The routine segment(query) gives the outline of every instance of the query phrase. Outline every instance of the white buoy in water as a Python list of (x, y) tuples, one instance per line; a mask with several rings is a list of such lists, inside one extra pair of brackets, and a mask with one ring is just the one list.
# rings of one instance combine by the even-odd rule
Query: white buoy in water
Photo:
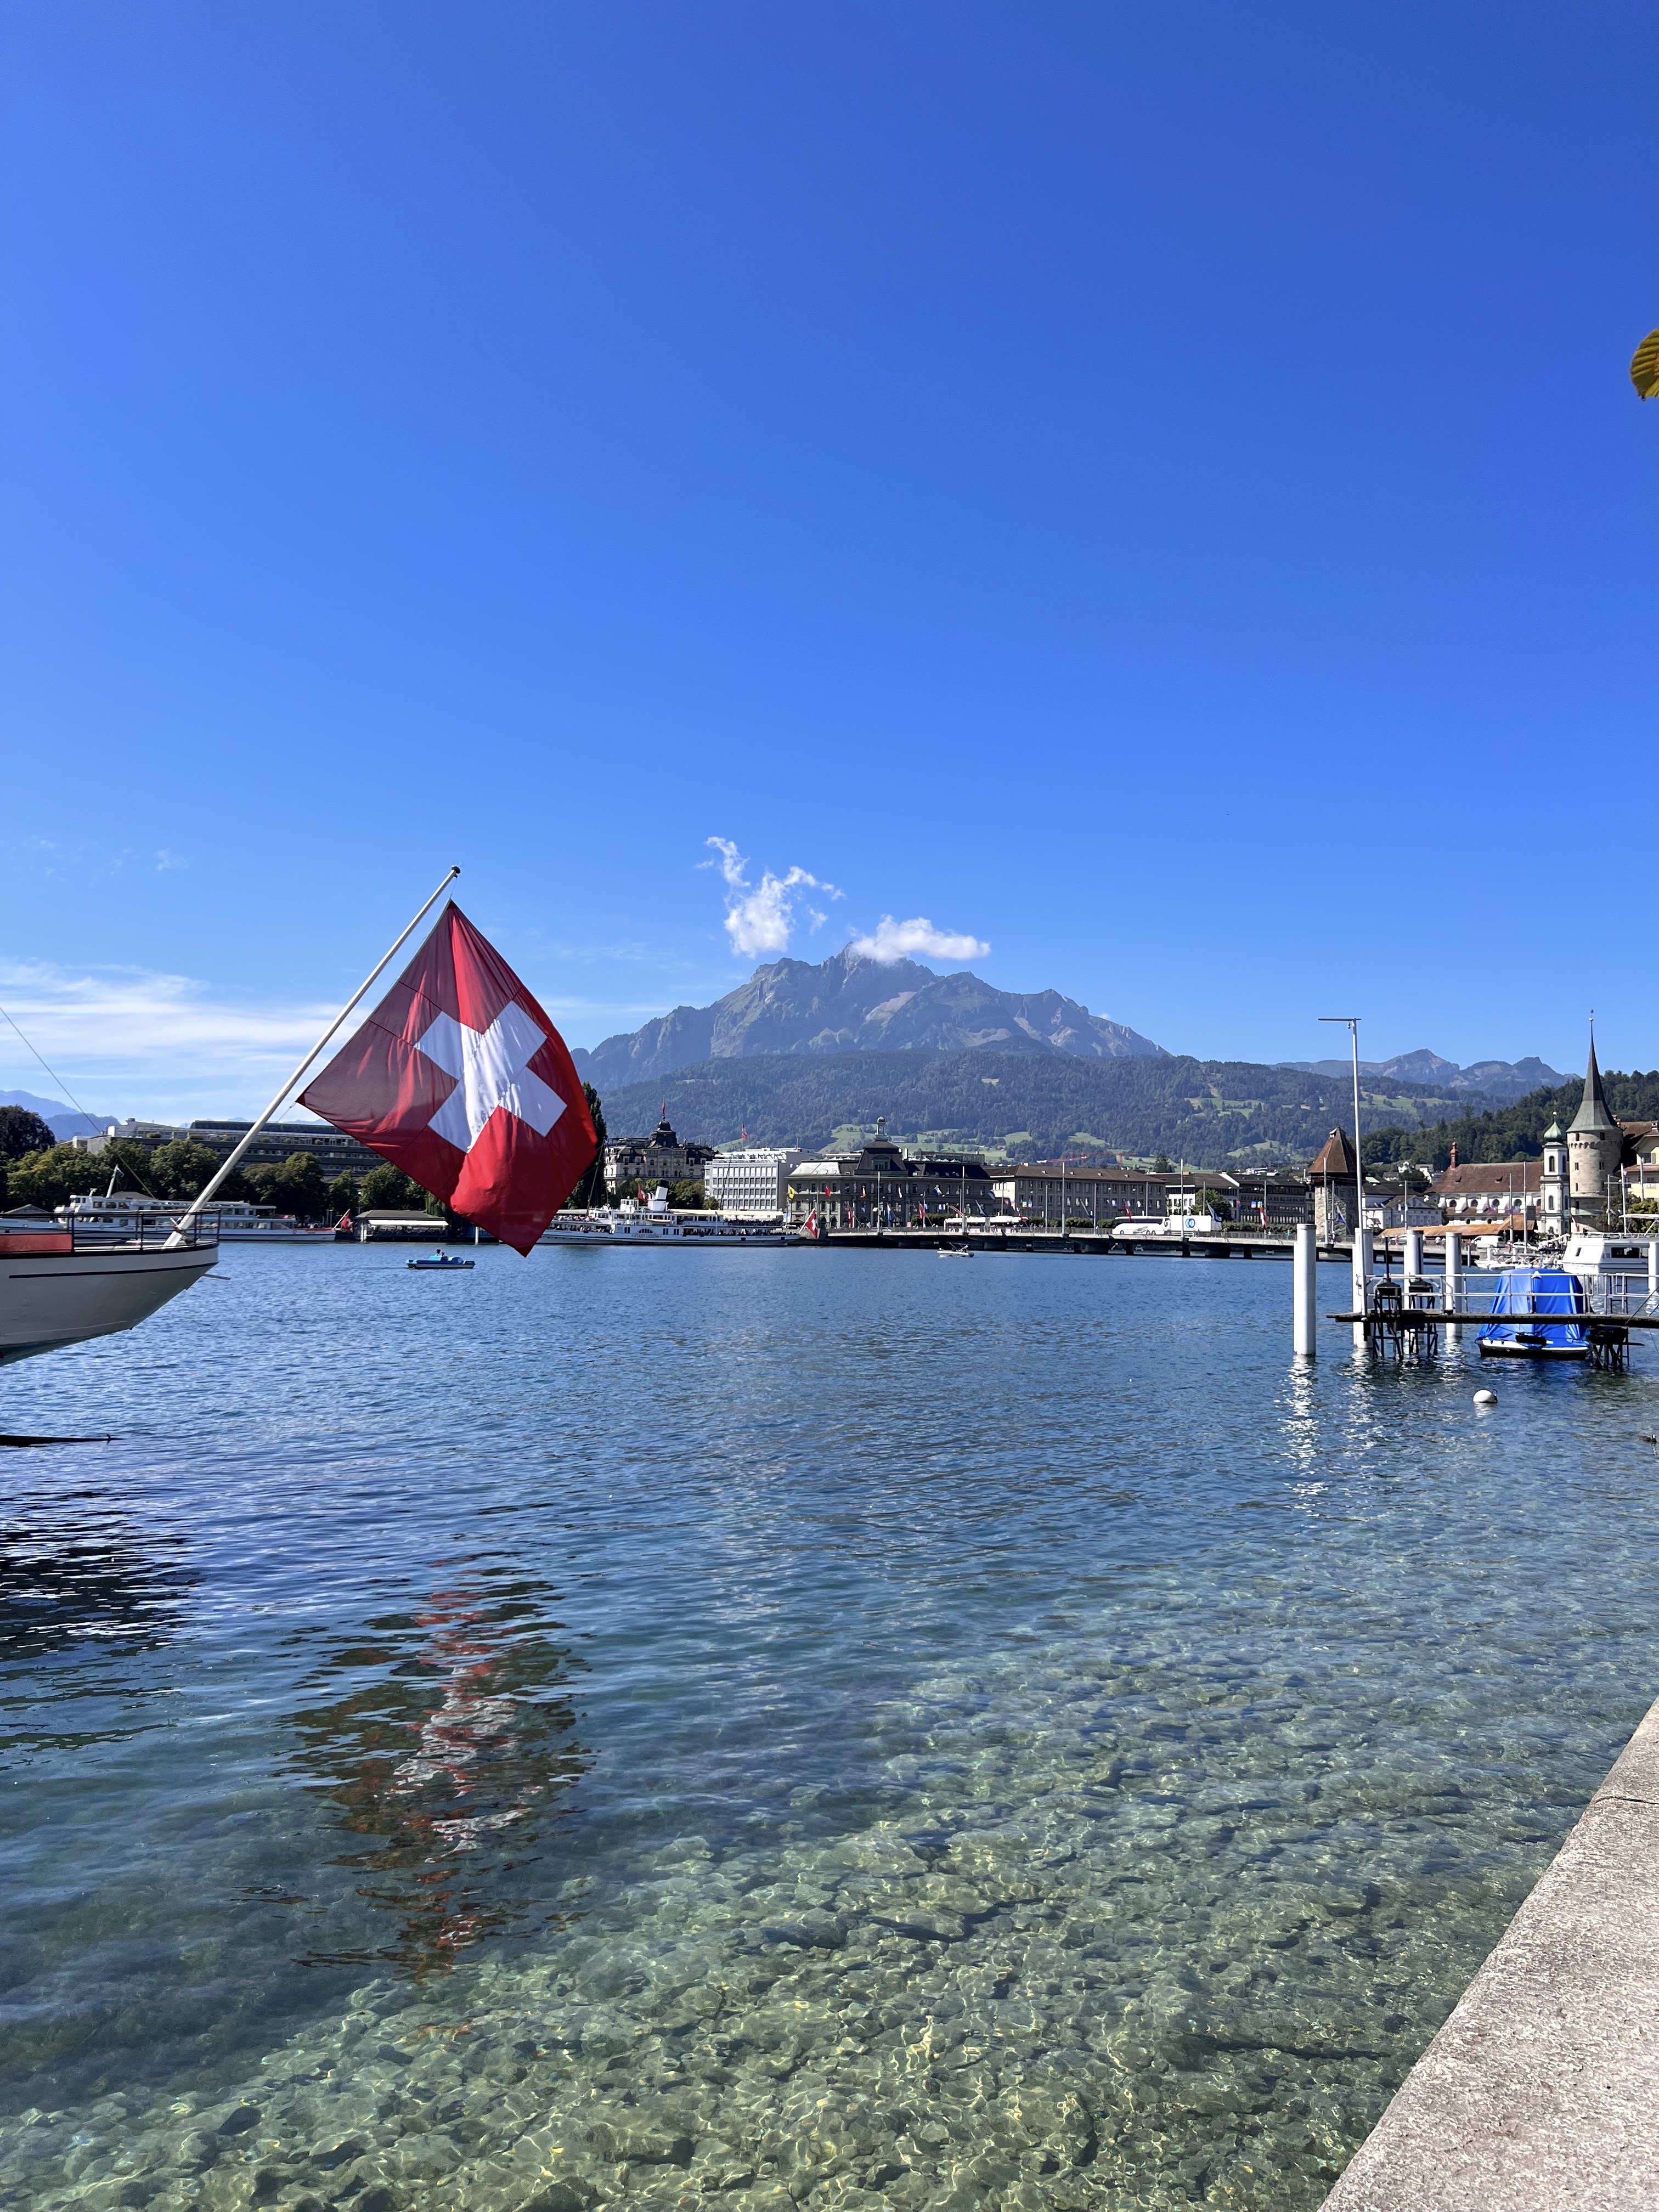
[(1494, 1407), (1498, 1403), (1497, 1394), (1489, 1389), (1483, 1389), (1474, 1392), (1473, 1401), (1477, 1407), (1484, 1409)]

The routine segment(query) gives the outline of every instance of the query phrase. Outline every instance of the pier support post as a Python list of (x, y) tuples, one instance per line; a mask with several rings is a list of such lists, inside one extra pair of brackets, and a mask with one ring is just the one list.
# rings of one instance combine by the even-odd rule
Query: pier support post
[(1316, 1300), (1317, 1257), (1316, 1231), (1313, 1224), (1302, 1224), (1296, 1228), (1293, 1259), (1293, 1350), (1297, 1356), (1316, 1357)]
[(1650, 1238), (1647, 1246), (1648, 1275), (1648, 1289), (1650, 1299), (1659, 1296), (1659, 1238)]
[[(1461, 1311), (1462, 1265), (1461, 1234), (1455, 1229), (1447, 1228), (1444, 1238), (1444, 1306), (1449, 1312)], [(1462, 1329), (1458, 1324), (1453, 1323), (1448, 1326), (1448, 1342), (1462, 1343)]]
[(1423, 1238), (1421, 1231), (1408, 1230), (1405, 1235), (1403, 1273), (1407, 1285), (1414, 1278), (1421, 1278), (1423, 1272)]
[[(1353, 1232), (1352, 1264), (1352, 1310), (1356, 1312), (1369, 1311), (1370, 1279), (1373, 1269), (1373, 1246), (1372, 1231), (1357, 1225)], [(1368, 1332), (1363, 1322), (1352, 1323), (1354, 1348), (1357, 1352), (1366, 1352), (1369, 1349)]]

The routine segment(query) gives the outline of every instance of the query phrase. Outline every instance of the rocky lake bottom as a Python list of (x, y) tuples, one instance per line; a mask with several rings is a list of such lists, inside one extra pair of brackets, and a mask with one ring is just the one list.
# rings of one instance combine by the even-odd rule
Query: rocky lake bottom
[(930, 1256), (805, 1251), (483, 1254), (470, 1277), (411, 1277), (395, 1252), (245, 1251), (141, 1332), (0, 1372), (7, 1430), (113, 1431), (112, 1443), (9, 1454), (1, 1574), (0, 2203), (9, 2206), (566, 2212), (680, 2207), (1238, 2208), (1311, 2212), (1492, 1946), (1654, 1695), (1656, 1385), (1648, 1374), (1506, 1373), (1483, 1416), (1472, 1349), (1421, 1373), (1361, 1372), (1336, 1328), (1311, 1370), (1290, 1360), (1287, 1267), (1022, 1256), (943, 1269)]

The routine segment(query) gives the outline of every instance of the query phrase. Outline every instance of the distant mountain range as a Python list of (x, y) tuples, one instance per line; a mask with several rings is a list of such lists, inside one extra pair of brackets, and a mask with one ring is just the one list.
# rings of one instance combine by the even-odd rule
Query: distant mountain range
[(757, 969), (750, 981), (708, 1007), (678, 1007), (629, 1035), (618, 1035), (573, 1054), (580, 1074), (602, 1091), (635, 1082), (649, 1082), (694, 1063), (760, 1055), (990, 1049), (1099, 1060), (1164, 1056), (1161, 1046), (1053, 990), (1029, 994), (1000, 992), (967, 970), (942, 976), (912, 960), (878, 963), (847, 949), (818, 964), (785, 959)]
[[(913, 960), (884, 963), (847, 949), (817, 964), (787, 958), (758, 968), (750, 980), (708, 1007), (685, 1006), (573, 1055), (580, 1073), (604, 1094), (705, 1063), (763, 1056), (980, 1051), (1101, 1060), (1171, 1058), (1161, 1045), (1054, 991), (1020, 994), (1000, 991), (968, 970), (942, 975)], [(1513, 1062), (1489, 1060), (1464, 1067), (1425, 1048), (1361, 1066), (1371, 1085), (1431, 1091), (1463, 1106), (1472, 1096), (1500, 1105), (1569, 1079), (1535, 1057)], [(1348, 1060), (1330, 1059), (1278, 1062), (1281, 1068), (1336, 1079), (1351, 1074)]]
[[(1382, 1062), (1360, 1061), (1362, 1077), (1426, 1084), (1451, 1093), (1474, 1092), (1502, 1103), (1511, 1103), (1539, 1089), (1562, 1085), (1571, 1079), (1568, 1074), (1553, 1069), (1535, 1056), (1512, 1063), (1489, 1060), (1462, 1067), (1429, 1050), (1422, 1048)], [(1285, 1060), (1276, 1065), (1308, 1073), (1334, 1076), (1352, 1073), (1350, 1060)]]
[(117, 1116), (90, 1117), (59, 1102), (21, 1091), (0, 1091), (0, 1105), (15, 1105), (36, 1113), (49, 1124), (60, 1143), (74, 1135), (95, 1133), (107, 1127)]

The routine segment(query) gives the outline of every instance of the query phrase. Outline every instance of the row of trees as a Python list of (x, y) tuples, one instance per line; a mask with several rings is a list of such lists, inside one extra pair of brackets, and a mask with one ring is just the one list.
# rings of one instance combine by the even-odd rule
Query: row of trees
[[(55, 1209), (78, 1196), (110, 1188), (137, 1192), (167, 1205), (198, 1198), (222, 1164), (218, 1154), (201, 1145), (182, 1140), (154, 1148), (115, 1139), (97, 1157), (56, 1143), (0, 1159), (0, 1204)], [(231, 1174), (215, 1198), (269, 1206), (306, 1223), (327, 1223), (363, 1207), (445, 1213), (441, 1204), (397, 1169), (383, 1163), (359, 1180), (349, 1172), (327, 1180), (314, 1154), (301, 1152), (280, 1163), (261, 1164)]]
[[(0, 1106), (0, 1206), (37, 1206), (51, 1210), (92, 1191), (114, 1189), (136, 1191), (169, 1205), (198, 1198), (221, 1166), (220, 1156), (203, 1145), (181, 1139), (154, 1148), (118, 1139), (95, 1157), (57, 1142), (50, 1126), (32, 1110)], [(447, 1218), (446, 1206), (397, 1168), (383, 1162), (359, 1179), (347, 1171), (328, 1182), (315, 1155), (302, 1151), (278, 1162), (236, 1171), (222, 1185), (215, 1198), (270, 1206), (307, 1224), (335, 1221), (360, 1209), (420, 1212)], [(600, 1152), (580, 1182), (570, 1203), (586, 1206), (605, 1198), (603, 1152), (607, 1130), (598, 1092), (586, 1084), (583, 1088), (600, 1140)], [(674, 1202), (700, 1204), (700, 1186), (682, 1186), (698, 1194)]]

